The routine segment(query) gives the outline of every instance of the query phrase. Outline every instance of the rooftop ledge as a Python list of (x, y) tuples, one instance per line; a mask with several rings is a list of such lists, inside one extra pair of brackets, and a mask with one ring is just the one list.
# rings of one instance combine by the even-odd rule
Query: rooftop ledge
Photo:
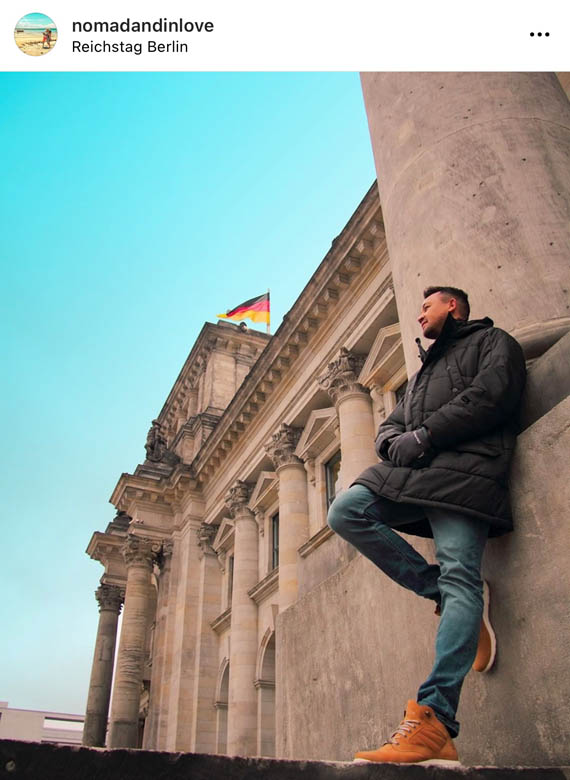
[(61, 747), (40, 743), (0, 740), (0, 778), (19, 780), (100, 780), (207, 780), (218, 779), (233, 780), (360, 780), (451, 780), (458, 778), (465, 780), (570, 780), (570, 767), (525, 768), (475, 767), (446, 768), (396, 765), (392, 764), (362, 765), (340, 762), (280, 760), (264, 758), (248, 758), (192, 753), (170, 753), (155, 751), (70, 747)]

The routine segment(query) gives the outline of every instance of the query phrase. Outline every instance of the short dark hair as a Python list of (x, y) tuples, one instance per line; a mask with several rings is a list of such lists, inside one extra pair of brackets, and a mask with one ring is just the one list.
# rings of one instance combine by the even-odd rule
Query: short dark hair
[(456, 298), (458, 305), (458, 311), (462, 320), (468, 320), (470, 312), (470, 307), (467, 293), (461, 289), (449, 286), (430, 286), (423, 291), (424, 299), (435, 293), (441, 293), (449, 298)]

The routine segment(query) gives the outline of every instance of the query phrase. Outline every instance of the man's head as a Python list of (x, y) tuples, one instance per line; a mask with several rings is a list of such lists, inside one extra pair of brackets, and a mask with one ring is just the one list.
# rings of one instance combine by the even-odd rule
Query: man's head
[(449, 314), (454, 318), (460, 320), (468, 320), (470, 309), (467, 293), (458, 288), (443, 286), (431, 286), (424, 290), (424, 299), (418, 321), (426, 338), (435, 339), (439, 336)]

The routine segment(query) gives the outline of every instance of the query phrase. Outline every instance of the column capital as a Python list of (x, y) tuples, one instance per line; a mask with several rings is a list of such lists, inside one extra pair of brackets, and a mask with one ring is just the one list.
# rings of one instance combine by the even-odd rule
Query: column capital
[(158, 566), (161, 575), (170, 567), (174, 546), (174, 540), (169, 538), (170, 539), (164, 539), (160, 544), (160, 548), (159, 552), (154, 554), (153, 561)]
[(200, 559), (204, 555), (216, 555), (215, 550), (211, 547), (219, 527), (218, 525), (209, 524), (202, 522), (196, 533), (197, 539), (197, 543), (200, 549), (200, 554), (199, 552)]
[(252, 515), (251, 511), (247, 505), (249, 501), (251, 490), (250, 485), (243, 481), (237, 480), (225, 496), (224, 502), (235, 519), (241, 514)]
[(95, 596), (99, 605), (99, 611), (107, 610), (115, 612), (119, 614), (124, 601), (125, 589), (115, 585), (102, 584), (95, 590)]
[(121, 549), (127, 568), (134, 565), (143, 565), (150, 568), (158, 559), (162, 549), (162, 541), (131, 534), (126, 539)]
[(328, 364), (327, 372), (317, 379), (319, 385), (331, 398), (336, 405), (343, 397), (354, 393), (369, 395), (369, 390), (357, 380), (365, 361), (365, 356), (356, 354), (342, 346), (338, 359)]
[(302, 465), (301, 459), (294, 453), (302, 432), (300, 428), (294, 427), (283, 422), (277, 432), (273, 434), (270, 442), (265, 445), (265, 449), (267, 453), (272, 460), (276, 470), (285, 465), (298, 464)]

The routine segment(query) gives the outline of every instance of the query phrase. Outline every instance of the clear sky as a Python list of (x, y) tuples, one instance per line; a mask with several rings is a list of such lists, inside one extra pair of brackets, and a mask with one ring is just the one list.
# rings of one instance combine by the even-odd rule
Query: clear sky
[(374, 180), (375, 174), (358, 74), (40, 73), (1, 73), (0, 78), (0, 145), (3, 161), (0, 179), (3, 347), (1, 485), (2, 524), (0, 698), (17, 707), (84, 713), (98, 616), (94, 593), (104, 569), (84, 553), (93, 531), (103, 531), (115, 513), (108, 500), (120, 474), (143, 462), (146, 436), (205, 321), (216, 322), (215, 315), (271, 288), (273, 333)]

